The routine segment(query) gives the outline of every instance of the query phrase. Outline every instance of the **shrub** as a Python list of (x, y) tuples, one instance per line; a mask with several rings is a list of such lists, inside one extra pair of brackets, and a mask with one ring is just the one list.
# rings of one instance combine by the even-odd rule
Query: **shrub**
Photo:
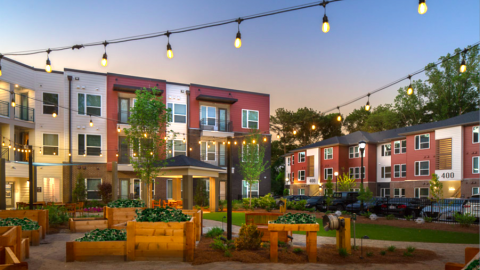
[(226, 205), (226, 200), (219, 200), (219, 211), (223, 211)]
[(295, 203), (292, 201), (287, 200), (286, 202), (286, 206), (287, 210), (293, 210), (295, 206)]
[(306, 210), (309, 212), (315, 212), (316, 211), (315, 207), (311, 207), (313, 208), (307, 208)]
[(223, 251), (225, 257), (231, 257), (231, 252), (229, 251), (235, 248), (235, 246), (232, 240), (228, 240), (222, 237), (218, 237), (214, 239), (213, 243), (210, 244), (210, 247), (214, 249), (214, 250)]
[(112, 185), (111, 183), (103, 182), (97, 186), (103, 202), (106, 204), (110, 202), (112, 198), (112, 192), (113, 190)]
[(9, 217), (4, 219), (0, 219), (0, 225), (1, 227), (6, 226), (20, 226), (22, 227), (22, 231), (26, 231), (37, 230), (40, 228), (38, 222), (32, 220), (27, 218), (22, 218), (24, 219), (18, 218), (11, 218)]
[(333, 211), (329, 211), (329, 210), (325, 212), (325, 215), (331, 214), (332, 212)]
[[(108, 203), (107, 206), (111, 208), (136, 208), (145, 207), (145, 203), (143, 201), (139, 200), (119, 199), (120, 200), (113, 201)], [(90, 205), (89, 203), (89, 207), (95, 207), (94, 205)]]
[(387, 250), (391, 252), (394, 252), (396, 248), (396, 247), (392, 245), (388, 247)]
[[(268, 208), (272, 209), (276, 207), (276, 203), (274, 198), (272, 197), (270, 193), (266, 195), (262, 197), (261, 197), (257, 200), (258, 204), (258, 208), (259, 207), (263, 209), (267, 209)], [(253, 205), (253, 200), (252, 203)]]
[(293, 251), (294, 253), (299, 254), (303, 253), (303, 250), (300, 248), (294, 248)]
[(277, 220), (276, 220), (271, 223), (282, 224), (313, 224), (317, 223), (315, 216), (303, 213), (291, 214), (293, 213), (286, 213), (285, 215), (279, 216)]
[(347, 249), (343, 248), (339, 248), (339, 249), (338, 251), (340, 256), (344, 258), (348, 256), (349, 255), (347, 251)]
[(413, 253), (415, 251), (415, 247), (411, 246), (409, 246), (406, 248), (409, 253)]
[(366, 252), (366, 256), (368, 257), (372, 257), (374, 255), (373, 252)]
[(76, 180), (75, 187), (72, 192), (72, 196), (73, 202), (82, 202), (86, 201), (86, 188), (85, 179), (82, 173), (78, 173), (77, 176)]
[(475, 222), (476, 219), (477, 218), (470, 213), (459, 214), (461, 213), (455, 213), (454, 217), (455, 219), (455, 221), (459, 222), (461, 226), (466, 227), (468, 227)]
[(58, 225), (66, 224), (68, 222), (69, 218), (68, 214), (65, 208), (66, 207), (52, 206), (46, 206), (46, 209), (50, 211), (48, 211), (49, 219), (49, 225), (53, 227), (57, 226)]
[(386, 251), (384, 250), (383, 250), (379, 253), (382, 255), (386, 255)]
[(237, 211), (239, 209), (238, 204), (234, 204), (232, 207), (233, 210)]
[(408, 221), (409, 221), (414, 217), (411, 215), (407, 215), (403, 217)]
[(256, 250), (260, 248), (261, 244), (261, 239), (263, 235), (263, 232), (258, 231), (256, 226), (254, 225), (249, 225), (243, 224), (240, 230), (238, 238), (235, 239), (235, 246), (237, 250)]
[(284, 248), (288, 246), (286, 242), (280, 241), (278, 241), (278, 246)]
[(93, 231), (86, 233), (84, 237), (76, 239), (75, 241), (82, 242), (88, 242), (107, 241), (126, 241), (127, 236), (125, 230), (109, 229), (102, 229), (104, 230), (97, 229), (93, 230)]
[(360, 214), (362, 215), (362, 216), (367, 218), (371, 218), (370, 217), (372, 213), (368, 211)]
[(194, 196), (193, 200), (195, 204), (196, 205), (200, 205), (201, 207), (206, 206), (208, 205), (209, 201), (209, 197), (206, 191), (206, 185), (205, 181), (201, 180), (199, 180), (195, 188)]
[(222, 235), (224, 231), (223, 230), (223, 229), (217, 227), (213, 227), (211, 230), (206, 233), (206, 237), (213, 238), (215, 238)]
[(403, 254), (403, 256), (410, 257), (412, 256), (412, 253), (405, 251)]
[(425, 217), (423, 218), (426, 223), (430, 223), (433, 222), (433, 218), (431, 217)]
[(392, 214), (390, 214), (386, 216), (386, 219), (389, 220), (394, 220), (397, 218)]
[(288, 196), (289, 194), (289, 189), (284, 189), (283, 194), (283, 196)]
[(136, 210), (136, 221), (139, 222), (183, 222), (191, 220), (191, 216), (183, 214), (181, 210), (168, 207), (166, 208), (148, 208), (143, 210), (139, 209)]
[(305, 200), (299, 200), (301, 201), (297, 201), (294, 206), (293, 206), (295, 210), (304, 211), (305, 211), (305, 206), (307, 201)]
[(198, 211), (199, 210), (201, 210), (201, 206), (199, 205), (195, 205), (195, 209)]

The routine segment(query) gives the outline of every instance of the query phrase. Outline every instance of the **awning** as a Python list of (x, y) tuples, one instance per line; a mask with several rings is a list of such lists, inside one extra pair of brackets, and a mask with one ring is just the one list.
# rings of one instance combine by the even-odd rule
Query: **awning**
[(223, 97), (204, 95), (202, 94), (198, 96), (197, 95), (196, 100), (204, 101), (221, 103), (232, 104), (236, 103), (238, 100), (238, 99)]

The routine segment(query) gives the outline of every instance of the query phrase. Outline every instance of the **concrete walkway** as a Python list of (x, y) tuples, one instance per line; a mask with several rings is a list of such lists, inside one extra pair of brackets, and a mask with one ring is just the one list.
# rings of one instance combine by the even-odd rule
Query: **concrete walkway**
[[(125, 262), (121, 261), (111, 262), (81, 262), (65, 263), (65, 242), (71, 241), (84, 235), (83, 233), (58, 233), (60, 234), (47, 235), (46, 239), (42, 241), (40, 246), (30, 248), (30, 257), (27, 261), (29, 265), (29, 269), (42, 270), (77, 269), (94, 270), (101, 269), (124, 270), (163, 269), (167, 269), (190, 270), (194, 269), (205, 270), (231, 270), (250, 269), (254, 270), (265, 269), (277, 270), (344, 269), (384, 269), (388, 270), (393, 269), (411, 270), (426, 269), (444, 269), (444, 263), (448, 261), (459, 262), (463, 262), (463, 251), (465, 247), (476, 245), (450, 244), (413, 243), (407, 242), (396, 242), (372, 240), (365, 240), (363, 245), (385, 247), (393, 244), (399, 248), (411, 245), (417, 248), (421, 248), (433, 250), (443, 257), (442, 259), (428, 262), (424, 264), (419, 263), (415, 264), (401, 265), (337, 265), (337, 266), (317, 264), (299, 264), (295, 265), (275, 264), (245, 264), (234, 262), (229, 262), (215, 263), (197, 266), (193, 266), (188, 263), (170, 262)], [(330, 237), (318, 237), (318, 244), (335, 244), (335, 239)], [(294, 244), (300, 246), (305, 245), (305, 237), (302, 235), (294, 235)], [(221, 222), (204, 220), (204, 227), (221, 227)], [(234, 225), (233, 232), (238, 233), (239, 227)]]

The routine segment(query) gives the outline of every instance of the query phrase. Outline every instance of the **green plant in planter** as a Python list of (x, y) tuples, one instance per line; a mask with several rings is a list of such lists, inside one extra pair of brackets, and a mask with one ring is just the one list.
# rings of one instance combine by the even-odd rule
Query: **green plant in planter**
[(27, 218), (19, 219), (21, 218), (7, 218), (3, 219), (0, 219), (0, 227), (7, 226), (20, 226), (22, 227), (22, 231), (25, 231), (38, 230), (40, 227), (37, 222)]
[(278, 219), (274, 221), (272, 221), (272, 223), (281, 224), (316, 224), (317, 222), (315, 216), (303, 213), (297, 213), (295, 214), (289, 213), (286, 214), (278, 217)]
[(183, 214), (181, 210), (168, 207), (166, 208), (156, 208), (138, 209), (135, 211), (137, 216), (136, 219), (137, 222), (185, 222), (190, 220), (191, 216)]
[(108, 203), (107, 206), (111, 208), (138, 208), (145, 207), (145, 203), (143, 201), (139, 200), (120, 199)]
[(85, 236), (77, 239), (74, 241), (81, 242), (88, 242), (107, 241), (126, 241), (127, 239), (127, 235), (125, 230), (110, 229), (106, 229), (100, 230), (101, 229), (96, 229), (92, 231), (85, 234)]
[(69, 219), (69, 217), (65, 207), (55, 206), (47, 206), (44, 208), (48, 210), (49, 220), (49, 225), (53, 227), (67, 223)]

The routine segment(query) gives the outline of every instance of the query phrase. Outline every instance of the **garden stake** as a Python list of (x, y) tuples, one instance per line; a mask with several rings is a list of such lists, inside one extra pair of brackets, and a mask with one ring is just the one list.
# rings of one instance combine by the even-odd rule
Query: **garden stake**
[(364, 259), (363, 254), (363, 239), (369, 239), (369, 238), (366, 234), (365, 236), (361, 238), (361, 254), (360, 259)]

